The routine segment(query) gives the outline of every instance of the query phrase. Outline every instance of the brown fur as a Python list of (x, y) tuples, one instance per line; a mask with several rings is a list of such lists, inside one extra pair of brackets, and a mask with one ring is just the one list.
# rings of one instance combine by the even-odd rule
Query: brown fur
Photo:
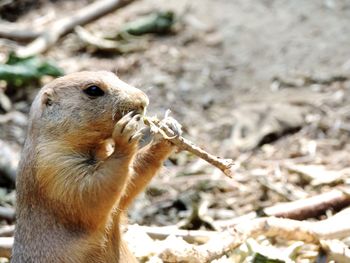
[[(123, 116), (132, 110), (141, 111), (148, 105), (147, 96), (139, 90), (124, 83), (113, 74), (108, 72), (79, 72), (57, 79), (42, 88), (33, 103), (30, 115), (30, 123), (17, 178), (17, 222), (12, 259), (12, 263), (42, 263), (137, 262), (121, 239), (120, 221), (123, 214), (137, 194), (141, 192), (158, 170), (173, 148), (167, 141), (154, 142), (137, 151), (138, 139), (132, 139), (136, 132), (136, 126), (130, 124), (133, 120), (124, 120)], [(106, 92), (104, 96), (92, 99), (81, 91), (90, 85), (97, 85)], [(114, 145), (114, 152), (109, 154), (107, 150), (111, 139)], [(122, 130), (120, 124), (124, 121), (128, 125)]]

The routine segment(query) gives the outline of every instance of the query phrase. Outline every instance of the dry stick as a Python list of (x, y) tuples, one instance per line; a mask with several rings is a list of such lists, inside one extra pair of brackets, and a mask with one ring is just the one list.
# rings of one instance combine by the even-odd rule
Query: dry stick
[(177, 262), (200, 263), (204, 263), (211, 262), (216, 259), (220, 258), (228, 252), (241, 245), (244, 241), (240, 235), (236, 233), (221, 233), (214, 236), (206, 243), (202, 245), (192, 245), (178, 239), (172, 238), (170, 241), (168, 246), (164, 250), (160, 252), (158, 256), (165, 262)]
[(38, 30), (33, 30), (22, 26), (15, 23), (7, 23), (1, 22), (0, 27), (0, 37), (3, 38), (11, 39), (21, 41), (27, 41), (32, 40), (37, 37), (39, 37), (42, 32)]
[(124, 53), (122, 49), (122, 47), (117, 41), (105, 39), (94, 35), (83, 28), (79, 26), (75, 27), (75, 32), (81, 40), (85, 43), (93, 46), (98, 48), (100, 50), (112, 52), (119, 52)]
[(178, 229), (178, 226), (174, 225), (175, 226), (164, 226), (162, 227), (150, 226), (128, 225), (128, 231), (143, 232), (147, 233), (152, 239), (163, 240), (170, 236), (175, 236), (180, 237), (189, 243), (205, 243), (211, 238), (219, 234), (214, 231), (200, 230), (190, 230)]
[(234, 164), (232, 159), (224, 159), (220, 157), (215, 156), (209, 153), (197, 146), (187, 139), (181, 136), (178, 137), (170, 139), (170, 141), (181, 149), (184, 150), (188, 151), (201, 158), (220, 169), (224, 174), (232, 178), (233, 174), (233, 173), (232, 169)]
[(264, 209), (264, 213), (269, 216), (283, 217), (292, 219), (296, 219), (300, 220), (318, 216), (323, 214), (327, 210), (331, 208), (335, 210), (341, 209), (350, 205), (350, 195), (345, 192), (350, 191), (350, 187), (348, 187), (343, 190), (341, 189), (335, 189), (329, 192), (318, 195), (304, 199), (299, 200), (292, 202), (278, 204)]
[(335, 215), (327, 219), (315, 222), (305, 221), (300, 221), (292, 219), (272, 217), (258, 218), (238, 224), (238, 225), (233, 227), (239, 230), (249, 236), (265, 235), (271, 237), (278, 236), (293, 240), (301, 240), (307, 242), (315, 243), (322, 239), (341, 239), (350, 236), (350, 226), (348, 223), (350, 220), (350, 209), (347, 211), (342, 211)]
[(350, 219), (350, 213), (336, 215), (324, 220), (315, 222), (301, 221), (291, 219), (271, 217), (259, 218), (239, 224), (235, 228), (246, 235), (255, 237), (259, 235), (264, 235), (268, 237), (275, 237), (277, 236), (282, 237), (288, 240), (299, 240), (311, 243), (317, 243), (321, 240), (326, 239), (342, 239), (348, 237), (350, 234), (350, 227), (348, 223)]
[(350, 229), (349, 225), (350, 217), (350, 208), (347, 208), (331, 217), (328, 218), (324, 220), (318, 221), (313, 225), (315, 233), (323, 239), (342, 239), (350, 236)]
[(286, 185), (281, 185), (277, 184), (265, 176), (257, 176), (256, 179), (262, 186), (276, 193), (285, 199), (289, 201), (291, 201), (297, 199), (299, 199), (298, 198), (297, 194), (293, 191), (288, 191), (288, 190)]
[(303, 241), (309, 243), (318, 243), (320, 238), (314, 230), (313, 223), (305, 221), (300, 221), (289, 219), (284, 218), (268, 217), (263, 218), (259, 218), (239, 224), (234, 228), (236, 229), (247, 237), (256, 237), (260, 235), (263, 235), (267, 237), (279, 237), (283, 238), (287, 240), (296, 240)]
[(130, 3), (135, 0), (100, 0), (89, 5), (77, 11), (71, 16), (63, 18), (55, 22), (44, 32), (37, 38), (26, 46), (17, 50), (16, 54), (21, 57), (26, 57), (34, 55), (41, 53), (45, 51), (55, 44), (62, 36), (68, 33), (73, 30), (76, 26), (80, 25), (84, 25), (101, 17), (106, 14), (111, 12)]
[(341, 241), (339, 240), (321, 240), (321, 244), (324, 251), (327, 253), (329, 262), (350, 262), (350, 250), (348, 246)]
[(231, 178), (233, 177), (233, 173), (234, 163), (232, 159), (226, 159), (212, 155), (193, 143), (189, 140), (181, 136), (176, 136), (172, 130), (166, 126), (161, 125), (159, 120), (155, 118), (151, 118), (145, 117), (144, 119), (144, 123), (152, 128), (152, 127), (156, 127), (159, 133), (160, 133), (167, 139), (172, 143), (178, 147), (179, 149), (188, 151), (204, 160), (213, 165), (222, 171), (226, 175)]
[(99, 37), (91, 33), (80, 26), (75, 27), (75, 32), (82, 41), (88, 45), (89, 45), (98, 49), (99, 50), (110, 52), (116, 52), (125, 53), (140, 50), (145, 50), (147, 45), (145, 41), (140, 41), (136, 44), (128, 43), (123, 43), (123, 44), (119, 42), (114, 40), (110, 40)]
[[(346, 192), (350, 191), (350, 187), (345, 187), (342, 189), (335, 189), (331, 191), (307, 198), (298, 200), (291, 202), (282, 203), (278, 204), (268, 207), (263, 210), (266, 216), (273, 217), (280, 217), (299, 220), (303, 220), (314, 217), (319, 216), (323, 214), (330, 209), (335, 210), (339, 210), (346, 207), (350, 205), (350, 195)], [(222, 229), (236, 225), (244, 221), (253, 219), (259, 217), (255, 211), (250, 213), (242, 216), (227, 220), (219, 220), (215, 221), (215, 226)]]

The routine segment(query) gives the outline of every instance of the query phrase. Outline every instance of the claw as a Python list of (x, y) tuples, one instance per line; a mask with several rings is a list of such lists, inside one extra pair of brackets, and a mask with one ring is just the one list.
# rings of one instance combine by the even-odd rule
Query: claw
[(169, 109), (167, 109), (164, 115), (164, 119), (168, 118), (171, 113), (171, 110)]
[(143, 133), (139, 132), (136, 133), (132, 136), (130, 137), (129, 142), (129, 143), (134, 141), (138, 141), (143, 135)]
[(142, 127), (144, 128), (139, 129), (135, 134), (130, 137), (129, 142), (136, 141), (134, 140), (139, 140), (143, 135), (144, 130), (148, 129), (146, 127)]
[(139, 122), (141, 119), (141, 115), (136, 112), (132, 111), (131, 111), (123, 117), (116, 123), (112, 136), (112, 138), (120, 143), (136, 143), (138, 140), (142, 135), (141, 131), (139, 128)]

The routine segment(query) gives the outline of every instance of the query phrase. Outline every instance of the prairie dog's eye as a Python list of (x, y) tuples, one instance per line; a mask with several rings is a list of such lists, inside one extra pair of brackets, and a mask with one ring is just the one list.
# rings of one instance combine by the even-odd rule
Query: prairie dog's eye
[(101, 88), (95, 85), (91, 85), (93, 86), (90, 86), (83, 90), (84, 93), (92, 97), (99, 97), (104, 95), (105, 93)]

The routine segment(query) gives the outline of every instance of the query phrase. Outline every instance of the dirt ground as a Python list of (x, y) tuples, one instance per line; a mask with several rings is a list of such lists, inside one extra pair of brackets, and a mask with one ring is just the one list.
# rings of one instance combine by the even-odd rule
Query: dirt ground
[[(126, 22), (154, 10), (173, 10), (179, 19), (174, 34), (150, 37), (147, 48), (141, 51), (124, 54), (92, 54), (83, 49), (76, 34), (72, 33), (63, 38), (45, 56), (56, 61), (67, 73), (82, 70), (109, 70), (115, 72), (124, 80), (145, 91), (150, 99), (149, 114), (161, 116), (167, 109), (171, 109), (173, 116), (184, 125), (185, 136), (214, 154), (235, 159), (238, 166), (234, 180), (227, 179), (218, 171), (192, 156), (183, 152), (174, 155), (147, 191), (130, 212), (130, 223), (153, 225), (173, 225), (186, 220), (193, 209), (193, 204), (209, 201), (208, 214), (214, 221), (228, 219), (262, 209), (280, 201), (291, 201), (317, 194), (348, 183), (350, 113), (349, 105), (350, 79), (350, 2), (345, 0), (293, 0), (238, 0), (234, 1), (224, 0), (181, 0), (175, 1), (141, 0), (90, 24), (85, 29), (102, 34), (112, 34)], [(17, 23), (27, 24), (32, 21), (39, 26), (68, 14), (92, 1), (43, 1), (44, 3), (19, 17)], [(1, 126), (0, 138), (13, 144), (22, 145), (26, 123)], [(342, 174), (336, 181), (333, 177), (319, 178), (320, 173), (300, 171), (301, 165), (318, 165), (322, 170)], [(33, 92), (26, 101), (16, 101), (13, 106), (26, 116)]]

